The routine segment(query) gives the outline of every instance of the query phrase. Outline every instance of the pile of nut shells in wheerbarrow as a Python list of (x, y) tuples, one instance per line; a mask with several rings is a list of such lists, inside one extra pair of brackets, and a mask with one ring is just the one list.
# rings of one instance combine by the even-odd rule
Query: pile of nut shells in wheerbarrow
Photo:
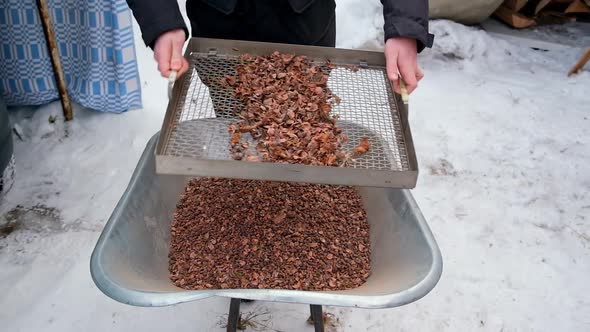
[[(252, 288), (308, 290), (342, 290), (360, 287), (370, 275), (370, 253), (369, 226), (360, 196), (354, 187), (331, 185), (220, 178), (196, 178), (190, 180), (181, 196), (172, 220), (169, 260), (170, 279), (179, 287), (187, 289), (229, 289)], [(221, 78), (221, 86), (232, 90), (235, 97), (244, 104), (235, 122), (229, 124), (230, 140), (227, 145), (233, 159), (254, 162), (269, 162), (338, 167), (370, 150), (369, 140), (363, 137), (350, 152), (342, 148), (348, 140), (331, 109), (341, 100), (328, 89), (329, 63), (319, 65), (302, 56), (275, 52), (265, 56), (242, 55), (233, 75)]]

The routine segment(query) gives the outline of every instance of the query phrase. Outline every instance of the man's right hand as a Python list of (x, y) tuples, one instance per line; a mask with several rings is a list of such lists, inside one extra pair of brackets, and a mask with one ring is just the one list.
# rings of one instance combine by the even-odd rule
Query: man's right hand
[(162, 76), (168, 78), (172, 69), (178, 72), (177, 77), (179, 77), (187, 71), (189, 66), (187, 61), (182, 54), (182, 50), (186, 37), (183, 29), (177, 29), (166, 32), (159, 36), (154, 45), (154, 57), (158, 64), (158, 70)]

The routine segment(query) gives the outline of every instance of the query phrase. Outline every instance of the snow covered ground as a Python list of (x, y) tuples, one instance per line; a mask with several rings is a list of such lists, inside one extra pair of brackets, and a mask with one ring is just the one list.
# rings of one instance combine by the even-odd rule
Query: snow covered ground
[[(337, 331), (590, 331), (590, 167), (590, 72), (586, 71), (569, 79), (565, 75), (582, 50), (571, 48), (548, 52), (535, 51), (491, 37), (485, 32), (444, 21), (434, 21), (430, 28), (436, 36), (435, 47), (419, 56), (426, 76), (410, 100), (410, 117), (421, 173), (414, 195), (435, 236), (443, 254), (444, 272), (436, 288), (422, 300), (399, 308), (383, 310), (328, 308), (336, 320)], [(64, 127), (58, 102), (40, 108), (15, 110), (11, 116), (21, 129), (22, 139), (16, 139), (17, 180), (13, 189), (0, 204), (0, 222), (12, 221), (17, 230), (0, 239), (0, 331), (221, 331), (219, 322), (228, 311), (228, 299), (213, 298), (176, 306), (160, 308), (137, 308), (114, 302), (96, 289), (89, 275), (89, 257), (102, 228), (124, 190), (148, 139), (160, 129), (167, 101), (165, 80), (159, 78), (150, 52), (144, 48), (137, 33), (138, 55), (143, 85), (144, 109), (117, 115), (76, 108), (75, 121)], [(338, 44), (342, 47), (380, 48), (382, 44), (380, 8), (377, 1), (340, 0), (338, 10)], [(285, 331), (313, 331), (306, 323), (308, 308), (302, 305), (255, 303), (243, 305), (242, 311), (271, 312), (259, 318), (275, 329)], [(53, 114), (59, 119), (53, 124), (48, 121)]]

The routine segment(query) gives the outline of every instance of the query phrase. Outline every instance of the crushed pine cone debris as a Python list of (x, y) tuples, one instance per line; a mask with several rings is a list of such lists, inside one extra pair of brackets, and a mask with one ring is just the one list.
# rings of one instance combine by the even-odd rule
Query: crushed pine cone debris
[(363, 284), (370, 275), (370, 252), (369, 227), (360, 197), (354, 188), (342, 186), (230, 179), (200, 178), (189, 182), (178, 204), (171, 227), (171, 240), (169, 258), (170, 279), (179, 287), (186, 289), (241, 289), (246, 288), (312, 290), (342, 290), (356, 288)]
[[(349, 140), (336, 123), (337, 117), (331, 114), (333, 106), (340, 103), (340, 98), (332, 93), (327, 86), (328, 73), (304, 56), (299, 56), (275, 52), (268, 56), (255, 56), (247, 54), (240, 56), (240, 63), (236, 68), (236, 76), (226, 76), (221, 79), (221, 86), (233, 89), (235, 96), (244, 103), (245, 107), (238, 115), (240, 119), (237, 123), (230, 124), (228, 129), (231, 135), (230, 144), (230, 151), (234, 159), (241, 160), (262, 161), (325, 166), (341, 166), (350, 159), (351, 152), (343, 151), (343, 145)], [(254, 156), (242, 146), (240, 134), (249, 133), (257, 143), (255, 147), (258, 156)], [(333, 64), (328, 62), (325, 66), (329, 68), (336, 68)], [(358, 67), (350, 66), (346, 69), (357, 71)], [(356, 155), (360, 155), (357, 148)]]
[(361, 141), (354, 151), (357, 155), (361, 155), (369, 151), (370, 147), (370, 144), (368, 138), (362, 138)]

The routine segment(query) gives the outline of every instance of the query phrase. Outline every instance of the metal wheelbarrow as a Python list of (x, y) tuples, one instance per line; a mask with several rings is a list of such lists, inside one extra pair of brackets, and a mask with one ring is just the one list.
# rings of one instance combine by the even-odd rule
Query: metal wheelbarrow
[[(239, 312), (239, 299), (311, 304), (312, 318), (317, 323), (321, 316), (321, 305), (367, 308), (390, 308), (410, 303), (423, 297), (435, 287), (442, 273), (442, 257), (435, 240), (410, 191), (403, 189), (364, 187), (358, 188), (367, 212), (370, 227), (371, 249), (371, 275), (365, 284), (355, 289), (340, 291), (307, 291), (268, 289), (243, 289), (187, 290), (176, 287), (169, 279), (168, 260), (170, 233), (170, 222), (178, 199), (190, 177), (179, 175), (160, 175), (156, 174), (155, 151), (159, 133), (149, 141), (127, 188), (108, 221), (94, 249), (90, 263), (91, 275), (97, 287), (110, 298), (129, 305), (149, 307), (172, 305), (217, 296), (232, 298), (228, 326), (231, 331), (232, 319), (237, 320)], [(316, 331), (321, 331), (321, 325), (316, 323)]]

